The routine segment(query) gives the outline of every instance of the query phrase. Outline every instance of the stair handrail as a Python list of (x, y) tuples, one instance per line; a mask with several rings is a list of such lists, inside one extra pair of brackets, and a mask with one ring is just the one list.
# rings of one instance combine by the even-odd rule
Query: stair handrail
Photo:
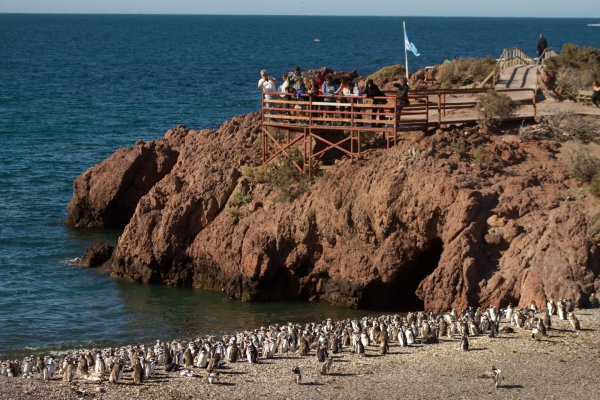
[(544, 65), (547, 60), (554, 57), (558, 56), (558, 52), (553, 48), (546, 48), (542, 53), (537, 59), (536, 65)]

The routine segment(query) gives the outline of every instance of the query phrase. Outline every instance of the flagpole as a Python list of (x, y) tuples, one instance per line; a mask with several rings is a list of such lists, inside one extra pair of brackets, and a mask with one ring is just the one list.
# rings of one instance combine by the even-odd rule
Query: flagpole
[(406, 77), (407, 81), (409, 77), (408, 60), (407, 42), (406, 38), (407, 38), (406, 32), (405, 21), (403, 21), (404, 40), (405, 54), (405, 65)]

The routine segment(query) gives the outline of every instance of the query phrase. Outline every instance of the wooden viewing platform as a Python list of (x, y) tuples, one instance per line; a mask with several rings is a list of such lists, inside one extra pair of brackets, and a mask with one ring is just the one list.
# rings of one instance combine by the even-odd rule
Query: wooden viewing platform
[[(281, 155), (287, 157), (298, 170), (310, 174), (315, 159), (319, 159), (327, 152), (336, 149), (353, 159), (361, 158), (362, 145), (361, 138), (367, 134), (383, 135), (387, 148), (396, 144), (402, 132), (411, 131), (424, 131), (453, 124), (471, 123), (478, 121), (477, 96), (489, 89), (441, 89), (433, 90), (414, 91), (409, 96), (410, 104), (403, 107), (398, 106), (398, 97), (392, 94), (371, 99), (364, 96), (321, 95), (317, 96), (302, 95), (298, 100), (293, 93), (267, 92), (262, 94), (262, 160), (264, 165)], [(536, 90), (527, 87), (517, 89), (495, 89), (499, 92), (507, 94), (514, 100), (518, 107), (513, 119), (518, 121), (537, 117)], [(302, 155), (302, 162), (291, 156), (292, 149), (298, 149)]]
[[(352, 158), (360, 158), (362, 149), (361, 138), (366, 134), (378, 134), (384, 136), (387, 148), (396, 144), (401, 133), (407, 131), (426, 131), (431, 128), (475, 122), (479, 119), (477, 96), (490, 90), (485, 88), (470, 89), (441, 89), (412, 91), (409, 96), (410, 105), (400, 108), (395, 94), (369, 100), (364, 96), (314, 96), (304, 95), (298, 100), (293, 94), (276, 92), (262, 94), (262, 162), (267, 163), (281, 155), (287, 157), (299, 171), (311, 173), (312, 162), (332, 150), (338, 150)], [(537, 119), (538, 115), (536, 96), (539, 88), (539, 69), (549, 59), (556, 56), (557, 52), (551, 48), (546, 49), (539, 58), (534, 59), (518, 48), (506, 48), (489, 76), (481, 82), (480, 87), (491, 81), (495, 91), (510, 96), (517, 108), (511, 120)], [(302, 152), (302, 162), (298, 162), (290, 153), (294, 148)], [(281, 135), (282, 130), (287, 133)]]

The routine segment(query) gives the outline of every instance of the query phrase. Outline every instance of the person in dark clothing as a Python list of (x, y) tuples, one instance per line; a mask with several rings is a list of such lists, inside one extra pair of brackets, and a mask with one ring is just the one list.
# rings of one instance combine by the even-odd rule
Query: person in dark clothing
[(598, 107), (600, 107), (600, 83), (598, 80), (594, 80), (593, 83), (592, 88), (593, 92), (591, 97), (593, 104), (597, 106)]
[(399, 83), (395, 83), (394, 85), (398, 90), (397, 96), (398, 100), (398, 105), (400, 109), (410, 104), (409, 99), (409, 88), (406, 77), (402, 77)]
[[(370, 79), (366, 81), (364, 93), (367, 99), (371, 99), (372, 104), (385, 104), (387, 100), (380, 97), (385, 97), (385, 95), (373, 81), (374, 80)], [(372, 108), (372, 112), (378, 114), (382, 112), (383, 110), (379, 108)], [(379, 119), (377, 115), (373, 115), (371, 119)]]
[(543, 34), (540, 34), (540, 36), (537, 43), (537, 50), (538, 58), (541, 57), (542, 54), (547, 47), (547, 42)]

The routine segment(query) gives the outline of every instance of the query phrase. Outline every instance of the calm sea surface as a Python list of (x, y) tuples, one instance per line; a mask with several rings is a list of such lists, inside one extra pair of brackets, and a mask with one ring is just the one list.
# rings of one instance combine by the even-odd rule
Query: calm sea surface
[[(270, 323), (356, 315), (356, 311), (293, 303), (248, 304), (232, 301), (217, 293), (114, 282), (96, 271), (76, 269), (68, 263), (97, 241), (114, 241), (120, 232), (69, 229), (63, 224), (74, 178), (118, 148), (132, 145), (136, 139), (150, 140), (181, 123), (193, 128), (215, 128), (226, 118), (258, 109), (259, 99), (255, 85), (262, 67), (276, 76), (298, 64), (304, 68), (327, 66), (366, 74), (388, 64), (403, 63), (402, 18), (340, 17), (132, 16), (42, 15), (0, 15), (0, 356), (41, 348), (52, 349), (121, 343), (165, 337), (180, 337), (262, 325)], [(560, 48), (565, 42), (596, 47), (600, 42), (600, 28), (586, 26), (596, 20), (562, 19), (406, 18), (409, 36), (423, 56), (410, 58), (411, 69), (438, 63), (451, 56), (499, 56), (504, 47), (520, 47), (533, 54), (538, 34), (544, 32), (551, 46)]]

